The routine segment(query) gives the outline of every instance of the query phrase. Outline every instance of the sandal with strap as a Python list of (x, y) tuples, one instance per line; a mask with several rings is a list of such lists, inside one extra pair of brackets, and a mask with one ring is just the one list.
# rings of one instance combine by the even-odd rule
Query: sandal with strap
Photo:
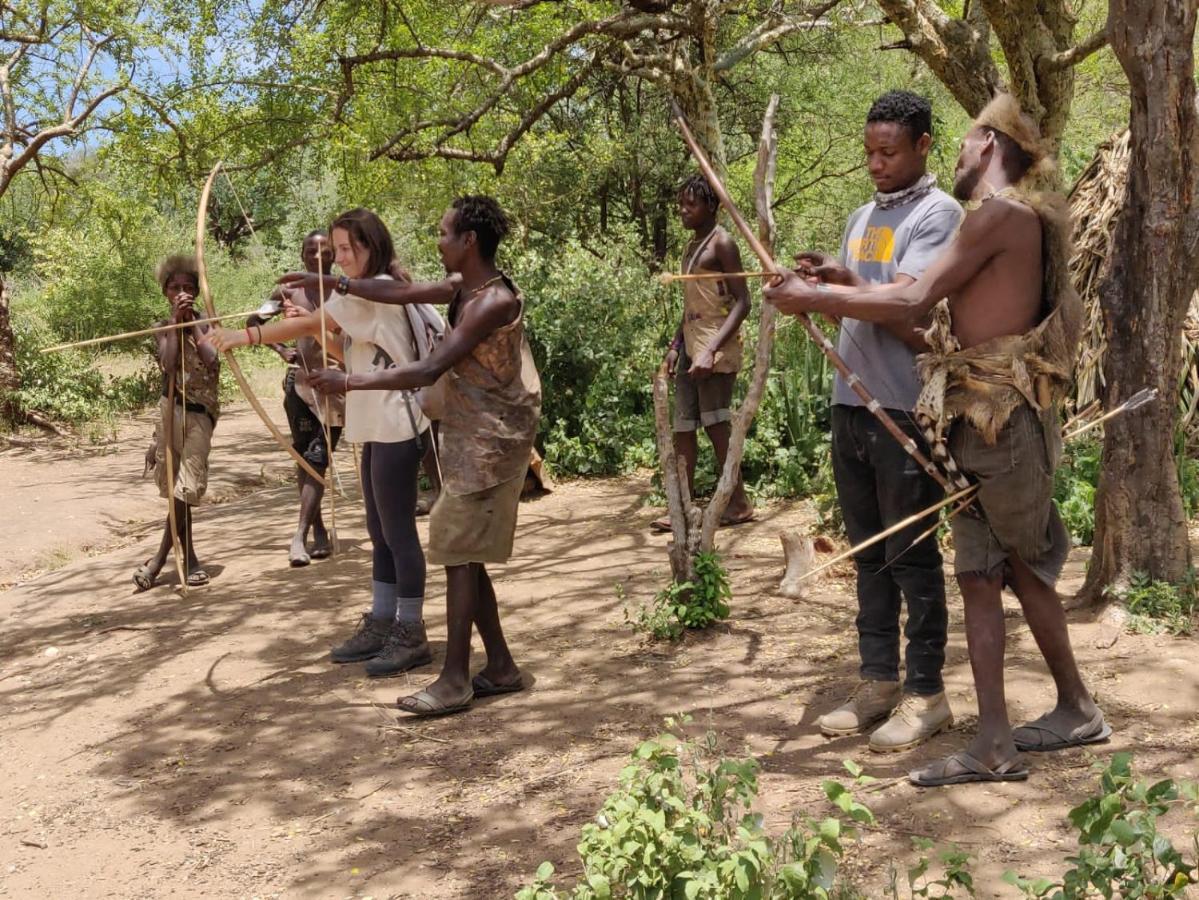
[[(1006, 782), (1027, 780), (1029, 771), (1019, 754), (992, 769), (967, 751), (958, 751), (923, 768), (909, 772), (909, 779), (915, 786), (930, 787), (982, 782)], [(950, 772), (951, 767), (956, 767), (957, 771)]]
[(1088, 722), (1072, 728), (1054, 721), (1054, 713), (1051, 711), (1030, 722), (1015, 729), (1012, 736), (1018, 750), (1029, 752), (1047, 752), (1104, 742), (1112, 735), (1112, 729), (1105, 721), (1102, 712), (1098, 711)]
[(472, 683), (473, 696), (477, 699), (523, 691), (526, 687), (523, 676), (518, 676), (516, 681), (504, 684), (496, 684), (480, 673), (474, 676)]
[(442, 716), (464, 711), (470, 708), (473, 702), (474, 696), (473, 690), (468, 688), (467, 692), (462, 699), (456, 702), (445, 703), (427, 690), (421, 690), (409, 696), (401, 698), (397, 703), (399, 709), (415, 717), (433, 717)]
[(150, 560), (148, 560), (136, 569), (132, 579), (136, 587), (138, 592), (144, 592), (149, 590), (154, 586), (157, 575), (151, 573)]

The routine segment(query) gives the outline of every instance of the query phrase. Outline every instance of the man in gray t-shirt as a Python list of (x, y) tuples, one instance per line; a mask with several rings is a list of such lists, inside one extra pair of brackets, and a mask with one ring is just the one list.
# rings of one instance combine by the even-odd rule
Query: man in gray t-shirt
[[(934, 536), (911, 545), (928, 523), (919, 522), (856, 555), (860, 681), (844, 704), (819, 719), (821, 731), (831, 736), (863, 733), (886, 720), (871, 736), (870, 747), (883, 752), (914, 747), (953, 722), (941, 681), (947, 625), (942, 559)], [(834, 284), (914, 282), (951, 242), (963, 213), (956, 200), (935, 187), (935, 177), (926, 171), (932, 124), (929, 101), (905, 91), (892, 91), (877, 99), (868, 114), (864, 140), (869, 172), (877, 190), (873, 201), (857, 209), (848, 221), (837, 262), (814, 252), (797, 256), (800, 272)], [(846, 380), (836, 375), (832, 411), (833, 465), (840, 506), (849, 540), (855, 545), (934, 503), (944, 492), (885, 430)], [(842, 321), (837, 351), (896, 423), (921, 446), (923, 441), (912, 414), (920, 389), (914, 358), (924, 344), (915, 322), (893, 328), (849, 319)], [(901, 690), (899, 678), (901, 602), (907, 601), (905, 679)]]

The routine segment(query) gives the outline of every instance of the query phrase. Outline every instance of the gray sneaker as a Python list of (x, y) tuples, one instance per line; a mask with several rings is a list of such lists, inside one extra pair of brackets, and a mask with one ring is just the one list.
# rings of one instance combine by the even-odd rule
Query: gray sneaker
[(366, 662), (365, 669), (367, 674), (372, 677), (381, 677), (394, 675), (433, 662), (424, 622), (410, 623), (397, 621), (392, 625), (385, 644), (378, 654)]
[(861, 679), (845, 702), (841, 706), (819, 718), (817, 723), (822, 733), (832, 737), (860, 734), (879, 722), (887, 718), (901, 700), (900, 682), (881, 681)]
[(895, 752), (910, 749), (917, 746), (953, 724), (953, 717), (944, 691), (928, 697), (906, 693), (886, 723), (872, 734), (869, 743), (870, 750), (877, 752)]
[(330, 658), (337, 663), (351, 663), (371, 659), (383, 649), (389, 635), (391, 623), (385, 620), (375, 620), (368, 611), (363, 614), (357, 630), (345, 643), (332, 649)]

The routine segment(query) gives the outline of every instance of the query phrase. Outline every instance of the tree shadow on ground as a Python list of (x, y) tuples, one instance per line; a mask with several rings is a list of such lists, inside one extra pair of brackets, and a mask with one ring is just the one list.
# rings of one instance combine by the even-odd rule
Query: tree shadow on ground
[[(721, 535), (734, 583), (734, 614), (728, 623), (673, 646), (647, 645), (624, 625), (624, 607), (649, 597), (669, 579), (664, 538), (649, 535), (644, 480), (574, 484), (522, 508), (514, 560), (493, 572), (507, 635), (520, 664), (538, 679), (533, 691), (478, 703), (467, 715), (412, 721), (394, 711), (394, 699), (432, 679), (443, 657), (443, 575), (430, 568), (427, 610), (436, 664), (385, 682), (367, 680), (359, 666), (334, 666), (327, 649), (351, 630), (369, 598), (370, 556), (358, 503), (341, 502), (342, 556), (294, 570), (283, 557), (294, 498), (288, 487), (205, 510), (199, 535), (225, 568), (210, 587), (183, 597), (164, 587), (133, 596), (121, 588), (142, 551), (137, 548), (70, 567), (11, 593), (0, 645), (0, 704), (10, 725), (5, 740), (19, 754), (35, 734), (59, 736), (51, 769), (82, 770), (114, 809), (172, 824), (179, 832), (234, 835), (218, 869), (238, 891), (316, 897), (357, 892), (412, 897), (503, 896), (548, 858), (570, 872), (579, 828), (600, 806), (632, 748), (677, 711), (692, 714), (694, 730), (715, 730), (731, 754), (750, 753), (763, 763), (762, 809), (779, 828), (796, 812), (826, 810), (819, 782), (841, 774), (840, 760), (854, 758), (887, 783), (868, 797), (884, 829), (866, 837), (877, 863), (903, 851), (909, 832), (980, 847), (991, 866), (1037, 856), (1023, 841), (1060, 830), (1057, 820), (1090, 789), (1089, 756), (1081, 751), (1035, 758), (1034, 778), (1025, 784), (920, 792), (901, 780), (920, 759), (949, 752), (967, 740), (973, 693), (957, 611), (949, 648), (948, 686), (960, 725), (915, 754), (869, 755), (863, 738), (825, 740), (815, 718), (836, 704), (857, 673), (852, 582), (839, 573), (818, 581), (802, 602), (773, 594), (783, 565), (776, 532), (812, 521), (796, 508), (770, 508), (751, 526)], [(1123, 638), (1113, 652), (1093, 648), (1096, 624), (1081, 617), (1076, 632), (1082, 663), (1118, 734), (1097, 754), (1132, 748), (1156, 772), (1192, 767), (1198, 746), (1196, 675), (1171, 661), (1199, 659), (1193, 643)], [(1051, 684), (1024, 624), (1010, 618), (1008, 689), (1016, 716), (1035, 715), (1052, 700)], [(233, 864), (246, 856), (266, 861), (262, 872)], [(867, 859), (864, 878), (879, 874)]]

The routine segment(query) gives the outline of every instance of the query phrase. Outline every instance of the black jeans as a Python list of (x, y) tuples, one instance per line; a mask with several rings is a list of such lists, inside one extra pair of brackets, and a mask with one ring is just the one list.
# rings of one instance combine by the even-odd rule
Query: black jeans
[[(908, 606), (905, 692), (921, 695), (940, 693), (947, 635), (947, 616), (942, 558), (934, 535), (909, 548), (913, 539), (933, 524), (932, 515), (856, 554), (858, 609), (857, 623), (862, 678), (898, 682), (899, 668), (901, 594)], [(912, 514), (930, 506), (945, 495), (943, 489), (925, 473), (866, 408), (835, 404), (832, 409), (832, 458), (838, 497), (849, 541), (854, 545)], [(906, 412), (895, 411), (890, 416), (927, 453), (926, 444)]]

